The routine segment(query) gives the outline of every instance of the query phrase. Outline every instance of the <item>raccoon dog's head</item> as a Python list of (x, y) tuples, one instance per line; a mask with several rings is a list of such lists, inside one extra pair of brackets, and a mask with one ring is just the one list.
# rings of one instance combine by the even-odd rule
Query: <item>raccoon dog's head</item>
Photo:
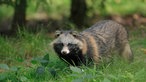
[(54, 49), (56, 53), (63, 55), (68, 55), (69, 53), (69, 55), (81, 53), (80, 52), (83, 46), (83, 43), (79, 37), (81, 35), (75, 31), (56, 31), (55, 35), (56, 37), (56, 39), (52, 42), (53, 46)]

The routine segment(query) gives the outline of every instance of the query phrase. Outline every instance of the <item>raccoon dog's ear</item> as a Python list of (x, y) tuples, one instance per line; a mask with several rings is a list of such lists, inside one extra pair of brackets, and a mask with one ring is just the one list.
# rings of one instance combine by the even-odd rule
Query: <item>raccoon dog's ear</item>
[(59, 35), (62, 34), (62, 31), (58, 30), (55, 32), (55, 37), (61, 36)]
[(72, 34), (75, 38), (78, 34), (78, 32), (77, 31), (71, 31), (70, 34)]

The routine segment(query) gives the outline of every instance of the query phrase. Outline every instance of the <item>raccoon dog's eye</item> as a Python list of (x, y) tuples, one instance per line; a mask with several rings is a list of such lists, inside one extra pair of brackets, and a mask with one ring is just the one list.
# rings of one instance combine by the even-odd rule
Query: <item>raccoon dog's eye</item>
[(69, 43), (68, 46), (70, 48), (75, 48), (77, 46), (74, 44)]
[(55, 37), (57, 37), (61, 34), (56, 34)]
[(75, 37), (77, 37), (78, 33), (77, 31), (71, 31), (70, 34), (71, 34)]
[(58, 46), (63, 46), (63, 43), (58, 43)]
[(62, 31), (57, 30), (55, 33), (55, 37), (57, 37), (61, 35), (62, 33)]
[(74, 45), (70, 43), (69, 42), (68, 46), (71, 47)]

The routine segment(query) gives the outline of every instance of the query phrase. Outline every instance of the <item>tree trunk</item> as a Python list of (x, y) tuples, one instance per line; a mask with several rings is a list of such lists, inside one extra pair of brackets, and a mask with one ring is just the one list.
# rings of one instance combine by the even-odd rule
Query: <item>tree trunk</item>
[(16, 33), (16, 32), (18, 29), (18, 27), (22, 27), (21, 28), (25, 26), (26, 20), (26, 12), (27, 4), (27, 0), (16, 0), (15, 7), (14, 8), (14, 12), (12, 24), (12, 33)]
[(70, 18), (70, 22), (71, 21), (76, 25), (81, 28), (83, 27), (81, 26), (83, 26), (85, 21), (87, 8), (86, 1), (87, 0), (72, 0), (71, 3), (71, 7), (70, 11), (71, 9), (70, 13), (71, 12), (70, 16), (69, 20)]
[(101, 8), (105, 9), (105, 4), (106, 0), (102, 0), (101, 3), (100, 7), (101, 5)]
[(106, 4), (105, 6), (106, 0), (102, 0), (100, 3), (99, 7), (100, 7), (101, 16), (104, 16), (105, 17), (107, 13), (106, 12)]

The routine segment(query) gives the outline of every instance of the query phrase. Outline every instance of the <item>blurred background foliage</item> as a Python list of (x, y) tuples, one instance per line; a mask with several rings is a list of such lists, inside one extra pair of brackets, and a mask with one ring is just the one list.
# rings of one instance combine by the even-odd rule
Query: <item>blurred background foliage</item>
[(90, 26), (96, 22), (100, 20), (107, 19), (111, 19), (116, 21), (124, 25), (132, 27), (135, 27), (139, 25), (145, 25), (146, 23), (146, 0), (131, 0), (133, 1), (127, 0), (0, 0), (0, 33), (3, 34), (15, 34), (19, 27), (29, 29), (27, 30), (35, 31), (39, 29), (48, 29), (49, 32), (53, 32), (54, 30), (61, 29), (83, 29), (86, 27)]
[[(145, 82), (146, 72), (146, 28), (146, 0), (0, 0), (0, 82), (61, 82), (72, 82), (70, 81), (77, 82)], [(52, 49), (50, 45), (49, 45), (53, 39), (53, 32), (58, 29), (83, 30), (89, 27), (95, 23), (99, 21), (105, 19), (110, 19), (116, 21), (125, 26), (129, 33), (129, 39), (130, 43), (134, 56), (134, 60), (131, 64), (123, 62), (118, 58), (114, 57), (113, 61), (107, 65), (102, 64), (98, 67), (90, 67), (82, 66), (81, 68), (73, 67), (68, 67), (64, 62), (60, 60)]]

